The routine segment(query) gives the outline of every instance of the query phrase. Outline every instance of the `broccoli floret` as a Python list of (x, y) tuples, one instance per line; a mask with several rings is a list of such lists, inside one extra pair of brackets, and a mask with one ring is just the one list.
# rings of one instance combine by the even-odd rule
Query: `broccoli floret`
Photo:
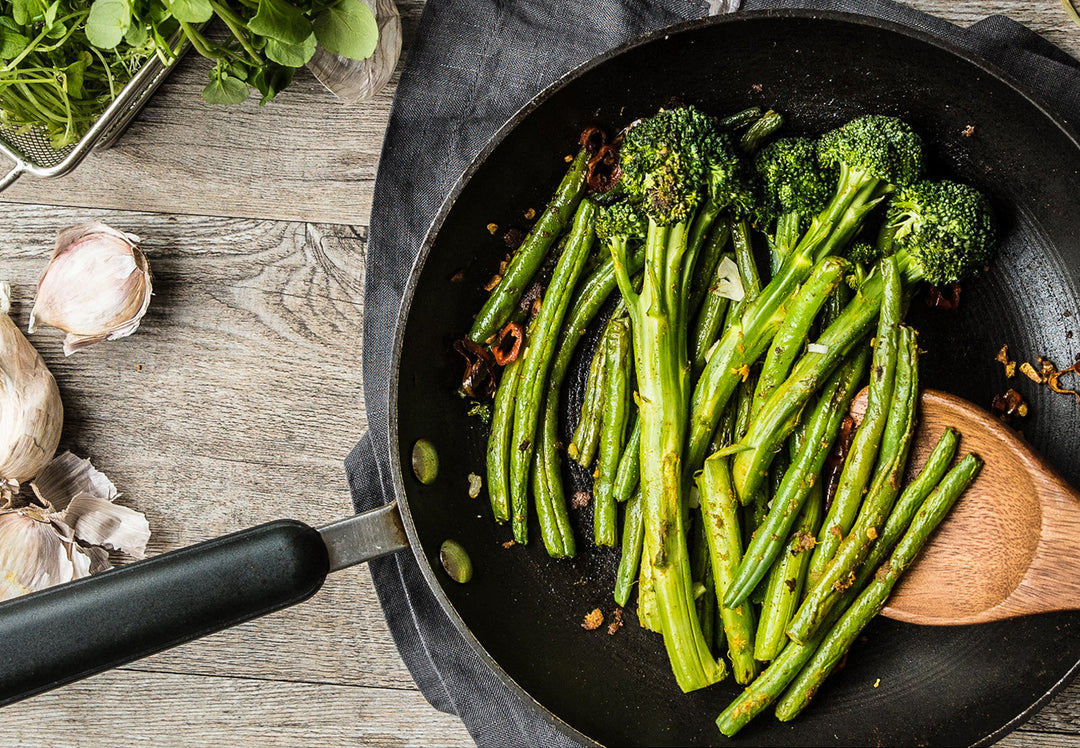
[(609, 242), (625, 242), (631, 239), (644, 237), (648, 227), (647, 219), (641, 213), (638, 208), (627, 202), (618, 202), (601, 206), (597, 213), (594, 226), (597, 237), (602, 240)]
[(801, 137), (790, 137), (776, 140), (762, 148), (753, 161), (758, 187), (755, 216), (759, 227), (766, 232), (775, 260), (781, 259), (794, 248), (803, 232), (808, 228), (812, 218), (825, 208), (833, 194), (836, 178), (833, 170), (820, 167), (817, 162), (815, 141)]
[(816, 142), (808, 138), (798, 137), (788, 137), (771, 142), (759, 151), (754, 161), (755, 171), (760, 181), (759, 209), (765, 218), (774, 220), (784, 213), (796, 212), (809, 217), (823, 209), (832, 195), (836, 177), (832, 170), (819, 168), (816, 157)]
[(622, 174), (620, 185), (632, 201), (638, 202), (650, 220), (660, 226), (688, 223), (702, 203), (709, 202), (711, 211), (716, 212), (730, 204), (748, 209), (751, 199), (746, 167), (729, 135), (716, 127), (710, 117), (691, 106), (659, 111), (655, 116), (637, 122), (627, 133), (620, 155)]
[(657, 115), (639, 121), (628, 131), (620, 153), (621, 182), (628, 195), (639, 200), (643, 210), (654, 223), (661, 226), (688, 222), (701, 201), (705, 184), (707, 139), (713, 128), (709, 127), (707, 117), (696, 109), (685, 107), (660, 111)]
[(852, 262), (864, 265), (871, 266), (877, 262), (880, 257), (880, 253), (877, 247), (869, 242), (865, 241), (856, 241), (848, 251), (847, 256)]
[(823, 166), (851, 170), (898, 187), (910, 185), (921, 176), (924, 166), (924, 150), (921, 138), (908, 124), (899, 118), (883, 115), (865, 115), (852, 120), (844, 125), (825, 134), (818, 143), (818, 159)]
[(899, 191), (891, 202), (886, 219), (888, 227), (893, 230), (893, 240), (901, 267), (909, 280), (924, 279), (935, 285), (945, 285), (956, 282), (982, 268), (991, 258), (996, 240), (995, 220), (988, 200), (982, 193), (968, 185), (947, 180), (936, 182), (923, 180)]

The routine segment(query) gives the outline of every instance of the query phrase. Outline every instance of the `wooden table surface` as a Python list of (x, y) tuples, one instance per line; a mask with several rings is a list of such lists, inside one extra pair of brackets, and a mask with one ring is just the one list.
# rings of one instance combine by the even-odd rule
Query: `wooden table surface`
[[(1, 195), (0, 278), (14, 284), (14, 315), (25, 330), (36, 281), (60, 228), (95, 217), (142, 237), (155, 275), (155, 296), (141, 328), (133, 337), (64, 357), (57, 331), (38, 332), (32, 339), (56, 376), (67, 411), (61, 446), (92, 459), (118, 485), (125, 503), (147, 513), (153, 534), (148, 551), (156, 554), (285, 515), (318, 525), (349, 514), (352, 506), (341, 463), (366, 426), (360, 367), (365, 252), (374, 178), (396, 80), (370, 104), (342, 107), (306, 72), (270, 106), (209, 107), (198, 99), (208, 65), (191, 55), (165, 83), (114, 149), (92, 156), (70, 177), (48, 181), (25, 178)], [(472, 741), (457, 719), (433, 710), (416, 689), (391, 640), (365, 567), (334, 574), (316, 598), (299, 606), (13, 706), (0, 712), (0, 745), (468, 745)], [(1080, 34), (1056, 0), (915, 0), (910, 4), (965, 25), (991, 13), (1007, 13), (1080, 58)], [(1080, 687), (1077, 681), (1001, 744), (1005, 746), (1080, 746)], [(424, 0), (400, 2), (408, 51)], [(69, 633), (42, 631), (43, 641)]]

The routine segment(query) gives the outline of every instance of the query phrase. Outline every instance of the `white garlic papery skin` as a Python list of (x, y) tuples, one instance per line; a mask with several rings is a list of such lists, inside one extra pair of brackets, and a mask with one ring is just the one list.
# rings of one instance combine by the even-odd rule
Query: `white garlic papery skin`
[(10, 482), (23, 482), (34, 478), (54, 456), (60, 438), (63, 421), (63, 407), (55, 379), (36, 350), (29, 342), (8, 315), (10, 307), (10, 284), (0, 282), (0, 480), (9, 484), (3, 493), (10, 494)]
[(102, 223), (85, 223), (62, 230), (48, 266), (40, 279), (28, 330), (33, 333), (39, 322), (65, 331), (64, 351), (67, 355), (94, 343), (128, 336), (136, 330), (148, 307), (152, 291), (150, 270), (145, 256), (138, 247), (138, 237), (120, 232)]
[(374, 97), (389, 82), (400, 56), (402, 41), (402, 30), (400, 16), (394, 0), (362, 0), (375, 14), (379, 35), (376, 49), (370, 57), (364, 60), (354, 60), (330, 53), (319, 46), (306, 66), (326, 88), (347, 104), (357, 103)]
[(91, 557), (78, 546), (66, 528), (54, 524), (32, 506), (0, 514), (0, 601), (5, 600), (90, 575)]

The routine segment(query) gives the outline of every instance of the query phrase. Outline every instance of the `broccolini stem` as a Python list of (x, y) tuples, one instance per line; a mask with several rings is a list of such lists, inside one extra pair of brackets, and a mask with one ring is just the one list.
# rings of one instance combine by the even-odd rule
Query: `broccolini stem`
[[(697, 479), (702, 520), (704, 524), (717, 600), (723, 600), (742, 555), (743, 544), (736, 502), (730, 479), (729, 460), (725, 457), (715, 455), (707, 460)], [(720, 605), (720, 612), (735, 680), (744, 685), (750, 683), (758, 673), (753, 650), (755, 624), (753, 607), (747, 600), (735, 606)]]

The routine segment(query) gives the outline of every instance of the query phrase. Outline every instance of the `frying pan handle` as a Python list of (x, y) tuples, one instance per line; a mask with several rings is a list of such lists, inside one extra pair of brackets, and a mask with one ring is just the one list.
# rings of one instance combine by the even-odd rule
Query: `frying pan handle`
[(279, 520), (0, 604), (0, 707), (13, 702), (283, 608), (307, 599), (321, 587), (330, 566), (326, 547), (318, 531), (298, 521)]

